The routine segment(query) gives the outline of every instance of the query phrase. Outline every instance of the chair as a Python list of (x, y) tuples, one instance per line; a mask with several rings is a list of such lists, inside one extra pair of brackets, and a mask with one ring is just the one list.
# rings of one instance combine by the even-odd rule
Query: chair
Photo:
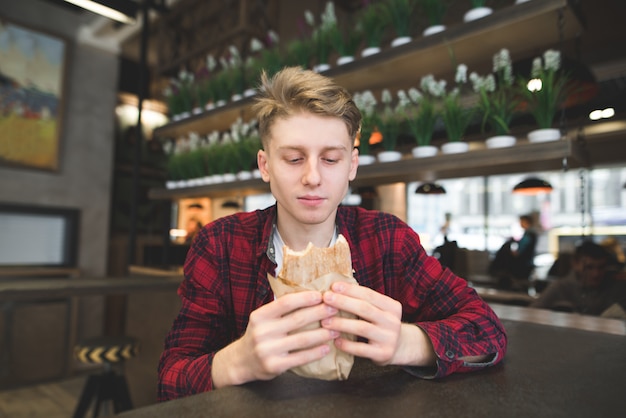
[(112, 401), (113, 409), (115, 414), (132, 409), (132, 404), (125, 376), (116, 372), (114, 366), (137, 355), (139, 347), (138, 341), (131, 337), (99, 337), (80, 342), (75, 346), (74, 351), (76, 359), (83, 363), (103, 364), (102, 372), (89, 375), (74, 413), (73, 418), (83, 418), (95, 399), (95, 407), (93, 411), (93, 418), (97, 417), (103, 402)]

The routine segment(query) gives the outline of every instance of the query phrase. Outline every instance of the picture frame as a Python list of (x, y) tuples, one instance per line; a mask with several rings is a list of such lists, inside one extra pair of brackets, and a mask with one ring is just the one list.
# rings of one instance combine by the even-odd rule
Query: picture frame
[(58, 171), (60, 163), (60, 155), (65, 98), (66, 74), (68, 51), (67, 41), (63, 38), (16, 23), (0, 16), (0, 164), (9, 166), (51, 171)]

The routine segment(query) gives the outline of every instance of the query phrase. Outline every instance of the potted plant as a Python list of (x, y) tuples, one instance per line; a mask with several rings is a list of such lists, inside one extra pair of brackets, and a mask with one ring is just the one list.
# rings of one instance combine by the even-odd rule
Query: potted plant
[(411, 27), (413, 23), (413, 17), (416, 4), (416, 0), (385, 0), (382, 4), (384, 5), (391, 24), (394, 29), (396, 37), (392, 40), (391, 45), (393, 47), (398, 46), (411, 41)]
[(437, 147), (430, 145), (439, 113), (437, 105), (445, 91), (445, 81), (441, 80), (437, 82), (432, 74), (423, 77), (420, 82), (421, 92), (416, 88), (409, 89), (408, 94), (411, 105), (407, 107), (406, 115), (408, 126), (416, 142), (416, 146), (413, 148), (412, 153), (415, 157), (435, 156), (438, 150)]
[(478, 96), (478, 108), (482, 116), (481, 127), (484, 132), (487, 124), (495, 135), (485, 140), (488, 148), (507, 146), (515, 145), (516, 139), (510, 133), (510, 123), (520, 103), (519, 97), (514, 80), (511, 58), (508, 49), (502, 49), (493, 56), (493, 73), (483, 77), (473, 72), (470, 76), (473, 88)]
[(361, 127), (359, 133), (359, 142), (358, 146), (359, 152), (359, 164), (364, 165), (373, 163), (375, 161), (375, 157), (370, 154), (370, 138), (375, 131), (379, 121), (376, 111), (377, 101), (375, 97), (371, 91), (367, 90), (360, 93), (355, 93), (353, 97), (354, 102), (360, 111), (362, 116)]
[(442, 102), (442, 117), (447, 135), (448, 142), (442, 145), (442, 152), (447, 153), (465, 152), (469, 148), (467, 143), (462, 141), (464, 135), (468, 126), (472, 119), (474, 110), (471, 106), (466, 105), (462, 100), (461, 94), (462, 88), (467, 82), (467, 66), (464, 64), (458, 64), (455, 77), (455, 86), (448, 92), (444, 94)]
[(329, 58), (331, 47), (330, 35), (333, 29), (336, 25), (337, 20), (334, 11), (334, 4), (331, 2), (327, 2), (324, 10), (321, 16), (319, 25), (317, 25), (313, 13), (309, 10), (305, 10), (305, 19), (311, 30), (311, 36), (314, 46), (314, 55), (316, 62), (312, 70), (319, 72), (325, 71), (330, 68), (329, 62)]
[(493, 13), (493, 9), (487, 6), (488, 0), (470, 0), (471, 8), (465, 13), (463, 18), (465, 23), (467, 22), (479, 19), (489, 15)]
[(328, 30), (329, 39), (332, 49), (338, 54), (337, 65), (342, 65), (353, 61), (356, 53), (360, 45), (362, 36), (359, 31), (345, 25), (341, 26), (338, 21), (335, 20), (334, 24), (330, 26)]
[(181, 70), (178, 75), (178, 78), (171, 79), (169, 88), (164, 92), (168, 102), (169, 111), (174, 121), (190, 117), (194, 102), (194, 75), (186, 70)]
[(553, 129), (552, 126), (555, 115), (563, 103), (569, 92), (567, 75), (561, 71), (561, 56), (559, 51), (550, 49), (545, 51), (542, 57), (537, 57), (533, 60), (530, 83), (525, 79), (519, 82), (519, 87), (526, 100), (528, 108), (539, 128), (528, 135), (530, 142), (536, 142), (560, 139), (561, 135), (559, 129)]
[(405, 109), (409, 101), (404, 91), (400, 90), (398, 93), (398, 100), (394, 107), (392, 93), (387, 89), (383, 89), (381, 96), (381, 100), (383, 104), (382, 112), (379, 121), (379, 129), (382, 135), (382, 145), (384, 150), (377, 154), (378, 160), (382, 162), (392, 161), (396, 161), (402, 158), (402, 154), (396, 150), (397, 146), (397, 140), (399, 133), (401, 122), (404, 118)]
[(361, 52), (361, 56), (364, 57), (380, 52), (380, 46), (389, 20), (389, 16), (386, 9), (382, 3), (374, 3), (366, 2), (364, 7), (357, 16), (357, 22), (356, 26), (357, 30), (364, 38), (365, 47)]
[(427, 17), (428, 25), (423, 32), (423, 36), (428, 36), (442, 31), (446, 29), (445, 25), (443, 23), (443, 19), (446, 13), (449, 0), (417, 0), (420, 11)]

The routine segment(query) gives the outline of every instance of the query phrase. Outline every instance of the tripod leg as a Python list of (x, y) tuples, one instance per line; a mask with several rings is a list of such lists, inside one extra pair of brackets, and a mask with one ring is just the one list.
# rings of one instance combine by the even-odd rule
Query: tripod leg
[(85, 415), (94, 396), (98, 390), (99, 384), (99, 377), (91, 374), (88, 378), (74, 413), (73, 418), (84, 418)]

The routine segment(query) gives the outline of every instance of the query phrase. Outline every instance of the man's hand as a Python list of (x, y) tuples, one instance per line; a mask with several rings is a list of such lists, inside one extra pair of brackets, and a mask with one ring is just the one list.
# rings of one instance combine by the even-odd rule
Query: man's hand
[(418, 326), (401, 323), (402, 307), (398, 301), (368, 288), (353, 284), (343, 283), (334, 283), (330, 291), (324, 293), (323, 300), (325, 304), (340, 310), (354, 314), (358, 318), (354, 319), (333, 316), (322, 320), (322, 327), (329, 330), (348, 333), (364, 338), (366, 342), (352, 341), (341, 338), (335, 339), (335, 345), (338, 349), (356, 356), (368, 358), (380, 365), (394, 364), (402, 365), (430, 366), (435, 364), (436, 357), (428, 336)]
[(308, 291), (285, 295), (259, 308), (251, 313), (248, 326), (244, 335), (238, 340), (216, 353), (213, 363), (212, 372), (213, 384), (215, 388), (243, 383), (255, 380), (269, 380), (294, 367), (303, 365), (322, 358), (330, 352), (328, 343), (339, 336), (339, 331), (322, 328), (293, 332), (311, 324), (318, 324), (322, 320), (332, 317), (338, 310), (323, 303), (321, 292)]

